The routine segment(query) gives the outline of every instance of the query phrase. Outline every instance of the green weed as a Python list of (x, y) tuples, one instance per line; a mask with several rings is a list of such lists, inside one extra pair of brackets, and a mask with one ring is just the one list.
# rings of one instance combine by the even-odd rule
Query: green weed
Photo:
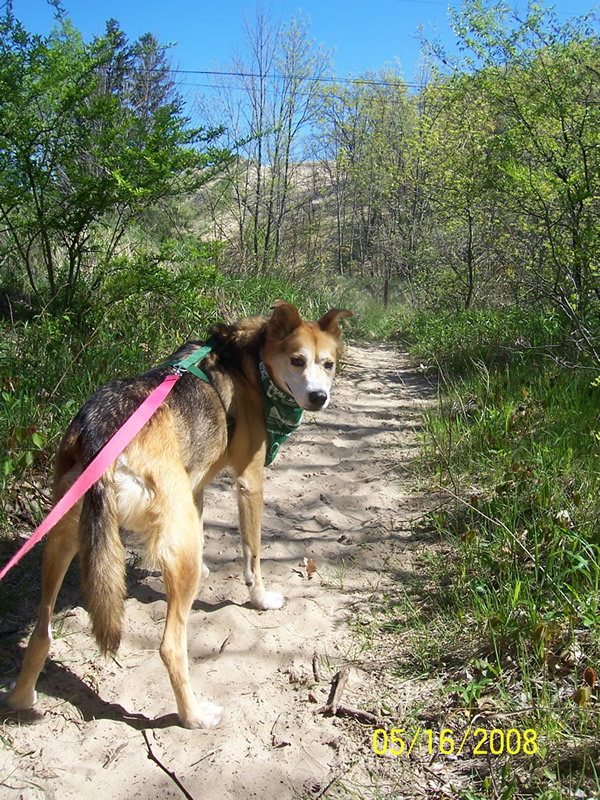
[[(462, 666), (451, 668), (452, 656), (448, 656), (444, 681), (449, 702), (471, 718), (483, 712), (510, 714), (511, 725), (536, 729), (541, 746), (540, 759), (551, 778), (530, 765), (531, 794), (522, 794), (522, 771), (508, 762), (464, 797), (553, 797), (576, 791), (594, 793), (598, 788), (598, 776), (593, 767), (598, 754), (597, 670), (600, 659), (600, 446), (598, 442), (600, 387), (592, 385), (594, 371), (568, 366), (572, 355), (562, 347), (559, 323), (539, 313), (512, 310), (414, 318), (404, 331), (418, 359), (436, 366), (440, 378), (437, 410), (427, 415), (423, 443), (422, 470), (448, 501), (429, 519), (450, 553), (423, 561), (425, 576), (441, 590), (432, 594), (432, 604), (442, 600), (449, 625), (436, 624), (439, 651), (453, 654)], [(455, 621), (459, 620), (464, 632), (457, 637)], [(567, 766), (564, 752), (575, 754)], [(432, 669), (439, 671), (441, 662), (432, 662)]]

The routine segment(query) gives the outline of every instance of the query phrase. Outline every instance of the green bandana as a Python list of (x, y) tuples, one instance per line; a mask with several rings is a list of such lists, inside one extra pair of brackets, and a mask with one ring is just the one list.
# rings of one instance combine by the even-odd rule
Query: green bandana
[[(264, 414), (268, 437), (265, 459), (265, 465), (270, 465), (274, 460), (282, 443), (296, 430), (302, 420), (303, 410), (298, 406), (293, 398), (278, 388), (272, 381), (262, 360), (259, 363), (259, 368), (263, 398)], [(195, 376), (212, 385), (209, 377), (195, 365), (213, 350), (217, 350), (215, 338), (211, 337), (207, 341), (204, 347), (197, 349), (184, 359), (178, 361), (174, 359), (163, 363), (163, 366), (171, 365), (178, 369), (191, 372)]]
[(271, 464), (275, 458), (281, 445), (299, 426), (303, 415), (303, 410), (298, 406), (293, 398), (278, 388), (272, 381), (262, 360), (259, 363), (260, 376), (263, 396), (264, 414), (268, 437), (265, 461), (265, 465)]

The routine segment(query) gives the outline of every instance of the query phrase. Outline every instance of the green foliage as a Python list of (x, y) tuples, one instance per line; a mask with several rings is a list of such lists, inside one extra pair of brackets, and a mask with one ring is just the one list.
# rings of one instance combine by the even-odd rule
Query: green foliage
[(421, 210), (418, 183), (420, 177), (414, 147), (419, 135), (417, 107), (409, 98), (407, 87), (397, 68), (385, 67), (378, 74), (368, 73), (354, 83), (346, 85), (327, 84), (321, 91), (323, 100), (320, 115), (321, 130), (320, 143), (337, 202), (334, 212), (336, 216), (335, 247), (328, 258), (339, 275), (384, 276), (403, 274), (414, 253), (414, 218)]
[[(598, 442), (593, 434), (598, 426), (598, 387), (593, 384), (593, 372), (561, 366), (556, 359), (562, 334), (556, 318), (511, 310), (489, 313), (466, 312), (441, 318), (431, 315), (415, 319), (408, 330), (416, 354), (440, 366), (439, 407), (425, 417), (423, 468), (446, 500), (431, 516), (432, 525), (450, 551), (443, 559), (431, 559), (423, 564), (436, 586), (444, 586), (444, 608), (475, 640), (475, 653), (465, 679), (451, 681), (447, 688), (458, 703), (476, 714), (482, 701), (518, 715), (529, 708), (528, 723), (546, 743), (545, 763), (551, 763), (554, 739), (560, 749), (576, 742), (594, 741), (598, 734), (598, 719), (585, 692), (578, 692), (586, 666), (595, 670), (600, 658), (599, 606), (600, 602), (600, 479)], [(582, 786), (597, 786), (597, 777), (584, 758), (579, 779)]]
[[(473, 95), (479, 94), (489, 127), (479, 154), (471, 149), (471, 174), (493, 177), (469, 209), (493, 222), (493, 237), (477, 261), (495, 261), (496, 288), (521, 299), (524, 293), (530, 300), (550, 302), (570, 327), (571, 339), (582, 352), (598, 361), (598, 252), (600, 149), (597, 133), (600, 125), (597, 80), (600, 62), (597, 33), (592, 16), (561, 23), (553, 12), (537, 4), (530, 5), (522, 20), (503, 2), (487, 4), (477, 0), (468, 0), (455, 15), (455, 27), (467, 57), (451, 80), (439, 90), (451, 89), (454, 112), (470, 120)], [(452, 180), (462, 180), (459, 160), (455, 157)], [(447, 130), (447, 113), (443, 114), (436, 127)]]
[(401, 337), (401, 333), (407, 320), (414, 318), (401, 283), (397, 281), (390, 282), (388, 293), (388, 308), (383, 308), (383, 288), (380, 280), (356, 277), (345, 276), (338, 278), (330, 295), (332, 305), (342, 308), (347, 308), (353, 311), (354, 317), (350, 320), (348, 329), (353, 337), (370, 341), (395, 340)]
[(549, 354), (555, 351), (566, 355), (563, 326), (559, 317), (551, 311), (524, 310), (514, 307), (481, 311), (466, 310), (457, 312), (425, 313), (415, 313), (407, 316), (403, 333), (413, 352), (422, 362), (438, 367), (444, 374), (448, 371), (456, 373), (473, 372), (479, 364), (485, 364), (488, 369), (509, 363), (514, 364), (528, 358), (532, 349), (542, 349)]
[(100, 260), (109, 261), (129, 224), (160, 200), (191, 192), (208, 179), (229, 156), (214, 145), (218, 130), (190, 129), (183, 114), (183, 104), (159, 68), (164, 58), (163, 49), (149, 35), (130, 46), (114, 21), (108, 24), (106, 35), (88, 44), (59, 11), (55, 30), (47, 37), (29, 34), (7, 6), (0, 24), (0, 244), (7, 260), (21, 268), (40, 306), (49, 300), (57, 308), (67, 308), (74, 300), (82, 275)]

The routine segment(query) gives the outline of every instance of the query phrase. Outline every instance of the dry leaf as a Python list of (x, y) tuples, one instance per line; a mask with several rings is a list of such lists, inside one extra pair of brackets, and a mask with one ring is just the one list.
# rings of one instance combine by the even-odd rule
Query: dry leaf
[(569, 646), (561, 651), (560, 656), (563, 663), (570, 668), (574, 668), (581, 659), (583, 654), (582, 651), (577, 642), (572, 642)]
[(584, 681), (588, 684), (589, 687), (593, 689), (596, 683), (597, 679), (597, 674), (594, 669), (590, 665), (584, 670), (583, 677)]
[(307, 563), (306, 565), (307, 575), (309, 579), (313, 577), (312, 576), (316, 571), (317, 568), (315, 559), (314, 558), (310, 558)]

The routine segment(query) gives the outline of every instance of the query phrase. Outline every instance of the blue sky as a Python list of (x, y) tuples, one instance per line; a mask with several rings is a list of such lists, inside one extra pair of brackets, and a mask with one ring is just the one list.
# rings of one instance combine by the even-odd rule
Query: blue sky
[[(452, 48), (455, 43), (448, 21), (448, 4), (442, 0), (283, 0), (263, 0), (263, 8), (275, 18), (285, 21), (299, 12), (310, 21), (311, 38), (333, 51), (335, 73), (342, 77), (379, 69), (387, 63), (399, 62), (406, 82), (415, 81), (420, 54), (418, 31), (420, 26), (428, 38), (438, 37)], [(244, 16), (252, 20), (256, 6), (253, 0), (123, 0), (63, 0), (63, 4), (75, 25), (87, 39), (103, 32), (105, 20), (115, 17), (131, 40), (149, 30), (162, 43), (177, 43), (171, 52), (175, 67), (188, 70), (226, 69), (233, 51), (244, 49)], [(44, 0), (13, 0), (14, 14), (32, 31), (44, 33), (52, 27), (52, 11)], [(589, 12), (595, 5), (587, 0), (560, 0), (553, 4), (561, 20)], [(190, 99), (203, 88), (192, 85), (208, 82), (201, 76), (185, 76), (181, 90)], [(525, 0), (513, 0), (514, 7), (523, 10), (526, 6)]]

